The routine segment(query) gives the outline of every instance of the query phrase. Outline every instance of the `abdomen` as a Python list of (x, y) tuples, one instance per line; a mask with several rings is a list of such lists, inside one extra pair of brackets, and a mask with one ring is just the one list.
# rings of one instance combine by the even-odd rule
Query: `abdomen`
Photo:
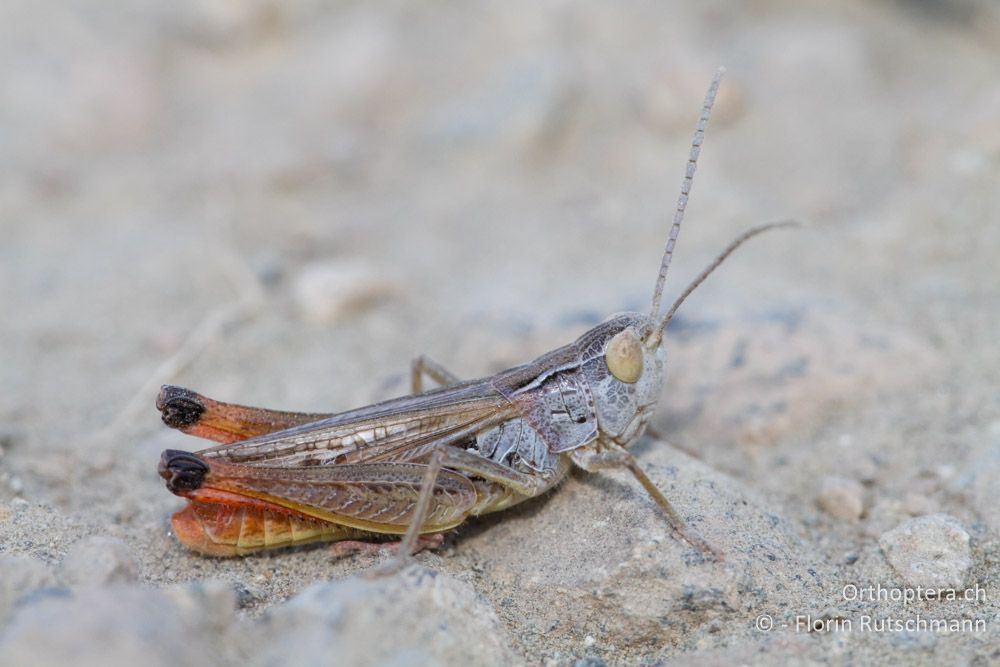
[(193, 551), (212, 556), (240, 556), (262, 550), (326, 541), (371, 538), (371, 533), (314, 518), (265, 502), (238, 505), (189, 501), (187, 506), (172, 516), (171, 525), (179, 541)]

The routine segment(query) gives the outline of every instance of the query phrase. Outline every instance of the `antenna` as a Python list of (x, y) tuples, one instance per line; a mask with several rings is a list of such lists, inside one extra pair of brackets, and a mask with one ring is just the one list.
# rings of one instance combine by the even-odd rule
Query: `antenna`
[(676, 300), (658, 325), (650, 339), (652, 346), (658, 345), (665, 329), (680, 306), (689, 295), (731, 254), (741, 245), (752, 237), (772, 229), (787, 227), (797, 227), (801, 226), (797, 221), (786, 220), (753, 227), (740, 235), (693, 280)]
[(658, 316), (661, 304), (662, 292), (680, 227), (683, 221), (689, 195), (697, 165), (697, 161), (712, 108), (725, 68), (721, 66), (716, 72), (706, 94), (690, 149), (685, 175), (683, 179), (670, 233), (666, 244), (653, 296), (650, 318), (654, 319)]

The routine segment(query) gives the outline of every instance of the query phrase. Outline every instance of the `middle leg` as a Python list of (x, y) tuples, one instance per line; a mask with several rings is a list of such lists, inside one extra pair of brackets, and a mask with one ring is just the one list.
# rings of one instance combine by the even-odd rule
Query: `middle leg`
[(424, 392), (423, 381), (425, 375), (442, 386), (446, 386), (459, 383), (461, 380), (454, 374), (449, 371), (443, 366), (425, 355), (419, 355), (411, 361), (411, 390), (414, 395)]

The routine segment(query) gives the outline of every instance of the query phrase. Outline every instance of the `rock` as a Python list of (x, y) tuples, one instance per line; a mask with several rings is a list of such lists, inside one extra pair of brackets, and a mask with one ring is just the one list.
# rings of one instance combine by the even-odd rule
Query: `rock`
[[(529, 508), (507, 512), (479, 534), (462, 540), (461, 546), (487, 575), (480, 583), (508, 623), (524, 629), (516, 638), (522, 651), (530, 656), (556, 641), (571, 643), (610, 663), (621, 659), (614, 647), (626, 647), (644, 656), (716, 626), (726, 629), (751, 627), (755, 615), (767, 609), (778, 615), (798, 601), (818, 599), (829, 576), (786, 519), (735, 480), (658, 441), (640, 455), (640, 462), (658, 488), (664, 492), (690, 529), (722, 552), (724, 560), (715, 563), (690, 546), (676, 540), (659, 508), (628, 473), (606, 472), (571, 478), (554, 494)], [(587, 635), (594, 638), (593, 646), (586, 646)]]
[(211, 641), (201, 629), (187, 622), (169, 598), (161, 592), (129, 586), (114, 585), (107, 588), (90, 590), (86, 595), (47, 597), (25, 607), (16, 615), (0, 639), (0, 665), (31, 665), (35, 667), (60, 667), (67, 665), (113, 667), (176, 667), (180, 665), (219, 664), (226, 648)]
[(393, 292), (393, 285), (371, 265), (354, 261), (331, 260), (307, 265), (295, 277), (292, 287), (292, 296), (304, 318), (318, 322), (329, 322), (350, 312), (362, 309)]
[(908, 520), (882, 535), (879, 540), (879, 544), (889, 563), (908, 585), (938, 588), (962, 588), (972, 563), (969, 536), (957, 519), (945, 514), (934, 514)]
[(4, 625), (19, 604), (26, 596), (39, 589), (56, 585), (56, 580), (51, 568), (46, 564), (36, 559), (20, 555), (5, 554), (0, 556), (0, 628)]
[(817, 497), (817, 504), (823, 511), (834, 518), (853, 521), (858, 520), (864, 512), (863, 489), (860, 483), (852, 479), (836, 476), (828, 476), (823, 478), (820, 485), (820, 491)]
[(285, 664), (326, 666), (335, 655), (339, 664), (360, 665), (405, 664), (511, 664), (518, 662), (508, 647), (509, 639), (493, 610), (476, 593), (471, 585), (419, 566), (412, 566), (395, 575), (376, 578), (355, 578), (314, 584), (271, 613), (260, 634), (259, 650), (250, 664), (263, 666)]
[(94, 536), (82, 539), (74, 544), (62, 563), (61, 579), (68, 585), (73, 587), (100, 586), (121, 583), (129, 583), (137, 580), (138, 572), (136, 563), (127, 545), (121, 539), (102, 536)]

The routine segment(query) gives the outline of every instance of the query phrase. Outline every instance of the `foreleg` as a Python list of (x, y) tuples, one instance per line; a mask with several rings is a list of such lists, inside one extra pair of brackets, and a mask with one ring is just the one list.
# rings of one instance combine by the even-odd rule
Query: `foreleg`
[(680, 539), (710, 556), (715, 560), (722, 560), (721, 552), (690, 530), (668, 500), (641, 468), (633, 456), (625, 449), (613, 443), (601, 443), (597, 447), (587, 447), (574, 450), (571, 455), (574, 463), (590, 473), (606, 469), (628, 469), (662, 510), (674, 532)]

